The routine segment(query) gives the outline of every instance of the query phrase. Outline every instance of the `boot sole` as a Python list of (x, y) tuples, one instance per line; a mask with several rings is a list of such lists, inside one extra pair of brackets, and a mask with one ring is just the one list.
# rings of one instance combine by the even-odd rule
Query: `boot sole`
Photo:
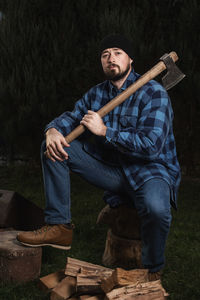
[(37, 247), (50, 246), (54, 248), (65, 250), (67, 250), (71, 249), (71, 246), (63, 246), (51, 244), (41, 244), (35, 245), (26, 243), (19, 241), (20, 243), (26, 246), (31, 247)]

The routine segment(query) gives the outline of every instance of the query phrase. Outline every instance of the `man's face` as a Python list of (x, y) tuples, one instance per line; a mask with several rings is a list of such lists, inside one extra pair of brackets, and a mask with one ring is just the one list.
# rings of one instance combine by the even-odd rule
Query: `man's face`
[(104, 73), (105, 73), (107, 79), (108, 79), (112, 81), (116, 81), (122, 79), (128, 74), (131, 69), (131, 64), (133, 61), (122, 49), (118, 48), (108, 48), (103, 51), (101, 55), (101, 61)]

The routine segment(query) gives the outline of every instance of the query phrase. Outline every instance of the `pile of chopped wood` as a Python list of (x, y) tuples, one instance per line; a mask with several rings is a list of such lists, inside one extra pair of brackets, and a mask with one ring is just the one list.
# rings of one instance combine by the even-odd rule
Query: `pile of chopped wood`
[(127, 271), (123, 269), (117, 268), (114, 270), (68, 257), (67, 260), (66, 269), (55, 272), (44, 277), (40, 278), (40, 287), (50, 292), (50, 300), (63, 300), (67, 299), (76, 300), (97, 300), (101, 299), (108, 300), (127, 300), (131, 299), (144, 300), (161, 300), (166, 299), (168, 295), (162, 286), (160, 280), (149, 282), (148, 279), (148, 270), (142, 269), (138, 269)]

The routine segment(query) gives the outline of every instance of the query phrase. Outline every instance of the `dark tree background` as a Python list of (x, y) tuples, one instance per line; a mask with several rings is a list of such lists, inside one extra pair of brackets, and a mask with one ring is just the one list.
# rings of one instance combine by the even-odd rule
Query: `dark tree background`
[(64, 111), (72, 109), (75, 101), (93, 85), (103, 80), (98, 51), (98, 44), (103, 37), (110, 33), (123, 33), (133, 41), (134, 47), (134, 66), (137, 72), (143, 73), (153, 66), (164, 53), (174, 50), (179, 56), (178, 64), (187, 76), (179, 85), (169, 92), (171, 97), (175, 115), (174, 128), (177, 144), (178, 155), (184, 175), (200, 175), (200, 160), (199, 156), (200, 144), (199, 138), (200, 120), (200, 102), (199, 98), (200, 66), (199, 60), (200, 32), (199, 20), (200, 10), (200, 0), (108, 0), (104, 1), (94, 0), (5, 0), (0, 2), (0, 137), (0, 150), (10, 160), (22, 155), (34, 160), (39, 158), (39, 150), (43, 135), (44, 126), (51, 120)]

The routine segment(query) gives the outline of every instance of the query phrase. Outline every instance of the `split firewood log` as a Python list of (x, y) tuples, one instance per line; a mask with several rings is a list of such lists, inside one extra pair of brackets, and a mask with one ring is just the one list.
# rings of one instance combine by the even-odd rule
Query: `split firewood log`
[(160, 280), (156, 281), (154, 281), (142, 283), (138, 283), (115, 289), (106, 294), (105, 300), (122, 300), (120, 299), (127, 300), (165, 300), (168, 295), (162, 286)]
[(61, 282), (57, 284), (55, 288), (53, 289), (51, 293), (50, 300), (65, 300), (69, 298), (71, 296), (76, 292), (76, 278), (70, 276), (66, 276)]
[(113, 272), (111, 276), (104, 280), (102, 280), (101, 289), (106, 293), (110, 292), (113, 288), (124, 286), (140, 282), (140, 283), (147, 282), (148, 282), (148, 270), (146, 269), (138, 269), (126, 271), (126, 270), (120, 268), (116, 268)]
[(101, 280), (99, 276), (100, 275), (93, 274), (89, 274), (91, 275), (79, 273), (77, 276), (76, 291), (79, 293), (86, 293), (91, 294), (98, 293), (102, 293), (101, 284)]
[(64, 270), (60, 270), (55, 272), (42, 277), (39, 280), (39, 286), (42, 290), (47, 292), (54, 288), (60, 281), (66, 277), (64, 273)]
[[(165, 299), (168, 295), (162, 286), (160, 280), (156, 281), (148, 282), (148, 270), (145, 269), (125, 270), (118, 268), (114, 270), (97, 265), (71, 258), (68, 258), (65, 272), (62, 270), (56, 272), (40, 278), (40, 284), (50, 291), (51, 291), (50, 300), (87, 300), (85, 299), (94, 300), (161, 300)], [(73, 270), (73, 276), (65, 275), (69, 270)]]
[(103, 273), (106, 277), (106, 274), (111, 275), (111, 274), (113, 270), (102, 266), (90, 263), (76, 259), (68, 257), (67, 256), (67, 261), (65, 271), (65, 275), (73, 276), (76, 277), (79, 273), (86, 274), (92, 273), (95, 274), (95, 273), (98, 274)]

